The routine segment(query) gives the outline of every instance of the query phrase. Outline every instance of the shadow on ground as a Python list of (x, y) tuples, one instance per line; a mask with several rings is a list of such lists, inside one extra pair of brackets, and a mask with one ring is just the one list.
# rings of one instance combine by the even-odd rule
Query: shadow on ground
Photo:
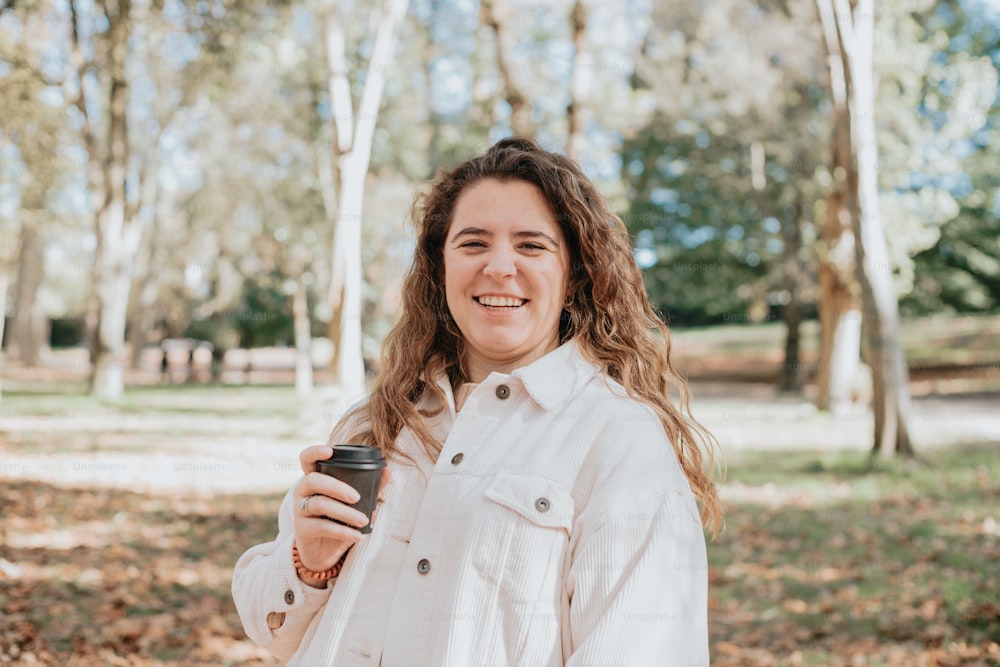
[(66, 488), (32, 481), (6, 481), (0, 488), (0, 601), (4, 624), (0, 628), (0, 663), (56, 665), (210, 665), (277, 664), (245, 638), (229, 593), (233, 563), (247, 547), (270, 538), (276, 530), (276, 510), (281, 496), (225, 496), (208, 501), (154, 496), (109, 489)]

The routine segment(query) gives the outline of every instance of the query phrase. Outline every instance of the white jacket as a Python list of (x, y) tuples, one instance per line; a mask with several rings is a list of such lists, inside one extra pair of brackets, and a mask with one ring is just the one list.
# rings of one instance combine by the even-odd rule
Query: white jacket
[[(399, 443), (421, 466), (392, 463), (393, 474), (371, 533), (352, 549), (339, 576), (320, 591), (299, 582), (291, 561), (293, 530), (291, 490), (282, 502), (276, 540), (250, 548), (235, 565), (232, 594), (248, 636), (291, 664), (306, 666), (599, 666), (708, 666), (707, 567), (704, 535), (693, 494), (654, 411), (629, 397), (570, 341), (537, 361), (510, 374), (493, 373), (476, 387), (456, 417), (449, 381), (438, 378), (450, 404), (431, 424), (445, 445), (436, 462), (430, 460), (409, 431), (400, 432)], [(422, 399), (422, 407), (432, 407), (430, 394)]]

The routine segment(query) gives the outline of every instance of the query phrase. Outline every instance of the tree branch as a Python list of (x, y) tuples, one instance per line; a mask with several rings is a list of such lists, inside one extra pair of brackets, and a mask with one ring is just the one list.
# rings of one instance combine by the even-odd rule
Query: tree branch
[(393, 61), (393, 53), (396, 42), (396, 28), (402, 22), (407, 10), (408, 0), (386, 0), (383, 15), (378, 25), (372, 56), (369, 63), (359, 109), (359, 116), (355, 127), (354, 146), (367, 147), (366, 155), (355, 166), (363, 173), (367, 173), (372, 142), (385, 83), (385, 73)]
[(496, 42), (498, 67), (504, 86), (506, 100), (511, 108), (511, 124), (513, 133), (518, 136), (532, 137), (534, 133), (534, 128), (530, 120), (527, 98), (514, 79), (513, 74), (514, 65), (511, 50), (507, 38), (507, 32), (506, 27), (496, 11), (495, 0), (482, 0), (480, 4), (481, 18), (482, 22), (491, 28), (495, 36)]
[[(77, 108), (83, 119), (83, 125), (81, 131), (88, 155), (87, 164), (87, 171), (93, 194), (104, 193), (104, 173), (99, 163), (97, 138), (93, 121), (87, 109), (85, 87), (85, 79), (88, 63), (83, 55), (79, 26), (80, 20), (77, 7), (77, 3), (71, 0), (69, 4), (71, 16), (72, 37), (69, 61), (71, 67), (76, 74), (78, 88), (71, 104)], [(95, 227), (99, 245), (101, 240), (102, 231), (99, 225)], [(103, 202), (96, 208), (103, 207)]]
[(331, 109), (335, 134), (334, 146), (338, 154), (350, 153), (354, 135), (354, 122), (353, 103), (346, 62), (344, 34), (337, 8), (337, 3), (333, 3), (326, 17), (326, 42), (329, 73), (329, 89)]

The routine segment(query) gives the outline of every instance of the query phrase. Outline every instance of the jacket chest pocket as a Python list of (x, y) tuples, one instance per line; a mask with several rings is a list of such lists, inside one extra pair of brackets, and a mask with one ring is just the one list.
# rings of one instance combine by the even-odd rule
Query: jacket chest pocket
[(479, 576), (500, 597), (516, 603), (557, 600), (560, 593), (563, 561), (572, 525), (574, 508), (572, 496), (553, 482), (545, 479), (502, 475), (494, 478), (485, 491), (485, 504), (473, 530), (473, 565)]

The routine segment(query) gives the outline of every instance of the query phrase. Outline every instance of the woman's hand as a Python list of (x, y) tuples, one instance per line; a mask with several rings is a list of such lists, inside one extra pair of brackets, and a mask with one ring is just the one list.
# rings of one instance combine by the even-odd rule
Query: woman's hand
[[(359, 494), (349, 485), (333, 477), (317, 472), (316, 462), (328, 459), (334, 454), (331, 447), (323, 445), (310, 447), (300, 452), (300, 463), (305, 477), (295, 490), (293, 507), (295, 540), (302, 564), (310, 570), (321, 572), (334, 566), (352, 545), (361, 540), (362, 534), (351, 526), (362, 527), (368, 523), (367, 517), (361, 512), (349, 506), (360, 498)], [(390, 477), (390, 470), (388, 466), (382, 470), (379, 491), (380, 497)], [(329, 517), (349, 525), (343, 525), (324, 518)]]

